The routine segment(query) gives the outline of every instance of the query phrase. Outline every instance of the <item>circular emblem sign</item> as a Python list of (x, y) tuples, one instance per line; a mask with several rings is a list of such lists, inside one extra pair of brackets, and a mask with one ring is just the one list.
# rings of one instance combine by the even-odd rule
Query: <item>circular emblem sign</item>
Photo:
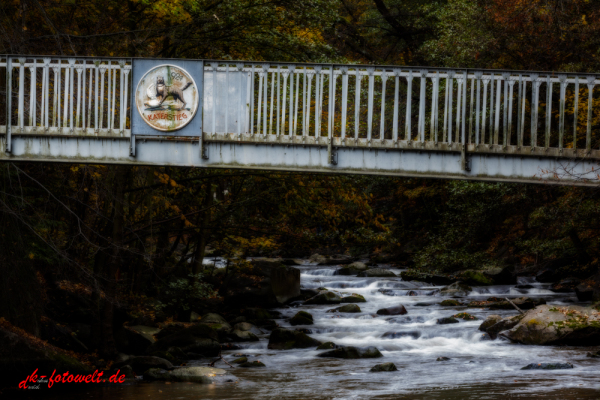
[(190, 122), (198, 110), (199, 96), (196, 84), (188, 72), (181, 68), (171, 65), (161, 65), (153, 68), (147, 72), (138, 84), (136, 92), (136, 104), (138, 111), (146, 123), (155, 129), (162, 131), (174, 131), (182, 128)]

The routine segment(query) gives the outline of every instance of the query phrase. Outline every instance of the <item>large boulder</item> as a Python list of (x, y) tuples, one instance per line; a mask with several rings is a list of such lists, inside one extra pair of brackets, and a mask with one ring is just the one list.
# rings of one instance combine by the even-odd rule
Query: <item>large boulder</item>
[(218, 341), (219, 336), (217, 332), (206, 324), (197, 324), (192, 326), (158, 340), (148, 349), (149, 353), (166, 350), (170, 347), (178, 347), (184, 352), (198, 353), (204, 356), (217, 356), (220, 352), (220, 345)]
[(225, 303), (231, 305), (236, 306), (242, 304), (248, 307), (256, 306), (265, 307), (274, 307), (282, 305), (290, 300), (300, 296), (300, 271), (296, 268), (285, 265), (278, 261), (257, 261), (255, 260), (251, 262), (249, 267), (245, 268), (238, 274), (230, 274), (224, 281), (219, 292), (225, 299)]
[(205, 367), (181, 367), (169, 371), (158, 368), (149, 369), (143, 374), (144, 380), (154, 381), (187, 382), (209, 384), (213, 383), (213, 379), (216, 377), (223, 376), (227, 373), (225, 370), (219, 368)]
[(311, 314), (305, 311), (300, 311), (290, 319), (290, 324), (294, 326), (299, 325), (310, 325), (314, 324), (313, 317)]
[(481, 331), (487, 332), (487, 329), (494, 325), (502, 320), (502, 317), (499, 315), (489, 315), (479, 327), (478, 329)]
[(445, 287), (440, 290), (440, 295), (445, 296), (461, 297), (466, 296), (472, 291), (472, 288), (468, 285), (462, 282), (455, 282)]
[(380, 268), (373, 268), (361, 272), (356, 276), (361, 277), (396, 277), (397, 275), (393, 272), (389, 270)]
[(511, 316), (503, 318), (492, 325), (486, 328), (485, 332), (488, 334), (491, 339), (496, 339), (499, 333), (513, 328), (520, 322), (524, 315), (518, 315), (516, 316)]
[(305, 305), (318, 304), (341, 304), (341, 299), (339, 295), (333, 292), (329, 291), (321, 291), (319, 294), (309, 299), (304, 302)]
[(377, 314), (380, 315), (402, 315), (407, 314), (407, 312), (406, 308), (402, 305), (397, 305), (399, 306), (395, 306), (377, 310)]
[(457, 280), (456, 278), (442, 275), (438, 275), (429, 273), (420, 272), (412, 270), (405, 270), (400, 273), (402, 280), (407, 281), (419, 281), (424, 282), (435, 285), (447, 285), (451, 284)]
[(585, 280), (575, 287), (575, 291), (577, 296), (580, 301), (600, 301), (600, 274), (597, 274)]
[(278, 328), (273, 330), (270, 336), (268, 346), (269, 349), (282, 350), (297, 348), (307, 348), (316, 347), (322, 344), (322, 342), (312, 338), (304, 333), (299, 331), (294, 331), (282, 328)]
[(507, 331), (501, 332), (500, 335), (513, 341), (525, 344), (546, 345), (558, 344), (588, 346), (600, 345), (600, 313), (592, 307), (572, 306), (559, 307), (546, 305), (541, 305), (527, 312), (515, 327)]
[(317, 356), (322, 357), (327, 357), (347, 359), (375, 358), (384, 357), (377, 348), (372, 346), (361, 348), (349, 346), (343, 346), (320, 354)]
[(119, 368), (128, 364), (138, 376), (142, 374), (149, 369), (154, 368), (169, 370), (173, 369), (174, 367), (171, 362), (165, 359), (153, 356), (133, 356), (127, 360), (113, 364), (113, 368)]
[(36, 370), (38, 376), (44, 375), (50, 376), (55, 369), (57, 373), (63, 373), (68, 371), (72, 374), (88, 374), (93, 372), (92, 368), (82, 363), (71, 356), (65, 351), (49, 344), (11, 325), (5, 321), (0, 320), (0, 387), (15, 386), (27, 376)]

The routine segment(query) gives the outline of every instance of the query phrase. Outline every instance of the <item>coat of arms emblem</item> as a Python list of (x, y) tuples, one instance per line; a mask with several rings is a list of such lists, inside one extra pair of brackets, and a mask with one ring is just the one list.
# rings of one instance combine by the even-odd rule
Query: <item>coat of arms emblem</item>
[(138, 111), (146, 123), (155, 129), (162, 131), (174, 131), (182, 128), (190, 122), (198, 110), (199, 96), (196, 84), (188, 72), (183, 69), (173, 65), (162, 65), (153, 68), (147, 72), (138, 84), (136, 92), (136, 104)]

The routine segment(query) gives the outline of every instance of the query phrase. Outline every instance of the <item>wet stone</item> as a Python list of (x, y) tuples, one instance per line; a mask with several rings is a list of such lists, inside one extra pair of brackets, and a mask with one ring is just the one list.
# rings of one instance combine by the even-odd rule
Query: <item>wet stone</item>
[(255, 361), (251, 362), (246, 362), (239, 365), (240, 367), (245, 368), (256, 368), (265, 367), (267, 366), (263, 363), (259, 361)]
[(398, 370), (394, 363), (388, 362), (389, 363), (384, 363), (376, 365), (370, 369), (370, 372), (391, 372), (396, 371)]
[(459, 323), (458, 319), (457, 319), (453, 317), (447, 317), (445, 318), (440, 318), (439, 320), (438, 318), (436, 323), (440, 325), (450, 324)]
[(520, 369), (523, 370), (549, 370), (566, 369), (570, 369), (574, 368), (573, 364), (569, 363), (532, 363)]
[(438, 361), (448, 361), (451, 359), (447, 357), (439, 357), (435, 360)]

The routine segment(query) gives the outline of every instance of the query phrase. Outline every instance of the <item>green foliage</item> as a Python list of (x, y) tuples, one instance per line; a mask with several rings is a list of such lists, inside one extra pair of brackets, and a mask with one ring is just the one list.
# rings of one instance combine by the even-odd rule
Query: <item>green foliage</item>
[(198, 273), (196, 274), (189, 274), (187, 278), (178, 278), (167, 284), (162, 300), (158, 302), (155, 308), (159, 310), (169, 307), (175, 310), (181, 310), (188, 311), (195, 302), (215, 295), (212, 285), (202, 281), (203, 274)]

